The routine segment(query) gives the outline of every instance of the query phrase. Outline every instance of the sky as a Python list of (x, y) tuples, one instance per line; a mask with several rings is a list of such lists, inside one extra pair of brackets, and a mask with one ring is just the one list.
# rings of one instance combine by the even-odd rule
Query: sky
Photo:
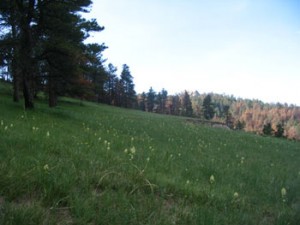
[(118, 67), (118, 74), (121, 74), (122, 64), (127, 64), (133, 77), (137, 93), (147, 92), (151, 86), (156, 92), (166, 89), (169, 94), (181, 93), (185, 90), (203, 93), (214, 93), (232, 95), (239, 98), (256, 99), (271, 103), (284, 103), (300, 105), (300, 0), (94, 0), (91, 12), (85, 17), (96, 18), (100, 25), (105, 27), (104, 31), (92, 34), (88, 42), (105, 43), (108, 47), (103, 54), (107, 61)]

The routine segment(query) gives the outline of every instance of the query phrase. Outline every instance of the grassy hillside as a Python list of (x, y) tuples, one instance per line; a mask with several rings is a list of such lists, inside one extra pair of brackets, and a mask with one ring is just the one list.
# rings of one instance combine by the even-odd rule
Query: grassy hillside
[(24, 111), (21, 103), (13, 103), (10, 96), (5, 95), (1, 85), (0, 95), (0, 224), (154, 224), (271, 224), (300, 224), (300, 143), (274, 138), (262, 137), (247, 133), (231, 131), (192, 124), (183, 118), (160, 115), (99, 105), (68, 99), (64, 99), (56, 109), (49, 109), (44, 101), (36, 102), (36, 110)]

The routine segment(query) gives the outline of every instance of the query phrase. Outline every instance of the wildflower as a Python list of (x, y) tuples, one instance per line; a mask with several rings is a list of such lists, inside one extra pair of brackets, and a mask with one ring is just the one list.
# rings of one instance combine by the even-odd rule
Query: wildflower
[(132, 143), (134, 141), (134, 137), (132, 137), (131, 139)]
[(239, 196), (238, 192), (234, 192), (233, 196), (235, 199), (239, 197)]
[(10, 127), (13, 127), (13, 124), (10, 124)]
[(1, 120), (1, 126), (5, 125), (4, 124), (3, 120)]
[(150, 157), (147, 157), (146, 161), (149, 162), (150, 161)]
[(187, 179), (186, 184), (189, 185), (190, 183), (189, 179), (188, 181)]
[(287, 191), (284, 187), (281, 189), (281, 191), (282, 201), (285, 202), (286, 202), (287, 198), (286, 199)]
[(7, 130), (8, 128), (8, 126), (5, 126), (4, 130)]
[(241, 157), (241, 164), (243, 164), (245, 159), (244, 157)]
[(130, 148), (130, 150), (131, 154), (135, 154), (136, 152), (136, 150), (134, 146)]
[(128, 153), (128, 149), (125, 149), (124, 152), (126, 155)]
[(50, 136), (50, 132), (48, 131), (47, 130), (46, 136), (49, 137)]
[(287, 193), (286, 189), (283, 187), (281, 190), (281, 194), (282, 198), (285, 198)]
[(49, 165), (47, 164), (45, 164), (43, 168), (45, 171), (49, 171)]
[(211, 184), (215, 183), (215, 179), (213, 175), (211, 175), (210, 178), (210, 182)]

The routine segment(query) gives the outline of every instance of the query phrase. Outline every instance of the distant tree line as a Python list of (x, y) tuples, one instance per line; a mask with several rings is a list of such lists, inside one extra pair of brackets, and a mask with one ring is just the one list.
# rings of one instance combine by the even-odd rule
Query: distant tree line
[(192, 117), (193, 115), (193, 110), (191, 101), (190, 96), (186, 90), (182, 95), (178, 95), (168, 96), (168, 94), (167, 90), (163, 89), (159, 92), (157, 93), (153, 90), (152, 86), (147, 93), (143, 92), (142, 94), (138, 95), (137, 99), (139, 108), (140, 109), (144, 111), (151, 112), (174, 115)]
[(285, 137), (291, 139), (300, 140), (300, 107), (294, 105), (282, 104), (279, 103), (273, 104), (264, 103), (258, 100), (238, 99), (233, 96), (222, 95), (213, 93), (205, 94), (201, 94), (197, 91), (193, 92), (189, 92), (185, 91), (179, 94), (173, 95), (168, 95), (165, 89), (157, 93), (151, 87), (147, 93), (139, 94), (137, 98), (139, 109), (145, 111), (173, 115), (191, 117), (209, 121), (212, 123), (219, 123), (225, 125), (231, 129), (242, 130), (259, 134), (278, 137)]

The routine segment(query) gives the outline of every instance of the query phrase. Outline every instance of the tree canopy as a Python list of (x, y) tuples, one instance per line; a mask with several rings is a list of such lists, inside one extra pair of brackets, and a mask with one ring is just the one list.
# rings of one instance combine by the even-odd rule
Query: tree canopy
[(98, 56), (98, 67), (100, 63), (99, 55), (105, 48), (103, 45), (97, 46), (87, 46), (83, 43), (92, 31), (101, 31), (105, 29), (97, 24), (96, 20), (86, 20), (80, 14), (87, 12), (89, 7), (93, 2), (89, 0), (64, 1), (34, 0), (17, 0), (13, 1), (3, 0), (0, 5), (0, 28), (3, 32), (0, 38), (0, 48), (4, 53), (2, 59), (6, 64), (10, 70), (10, 75), (14, 85), (14, 100), (19, 101), (19, 89), (22, 88), (25, 105), (25, 108), (34, 108), (34, 97), (39, 89), (47, 88), (49, 96), (49, 106), (55, 106), (57, 103), (57, 96), (68, 92), (72, 90), (72, 85), (75, 85), (83, 76), (89, 60), (86, 54), (93, 47), (96, 49)]

